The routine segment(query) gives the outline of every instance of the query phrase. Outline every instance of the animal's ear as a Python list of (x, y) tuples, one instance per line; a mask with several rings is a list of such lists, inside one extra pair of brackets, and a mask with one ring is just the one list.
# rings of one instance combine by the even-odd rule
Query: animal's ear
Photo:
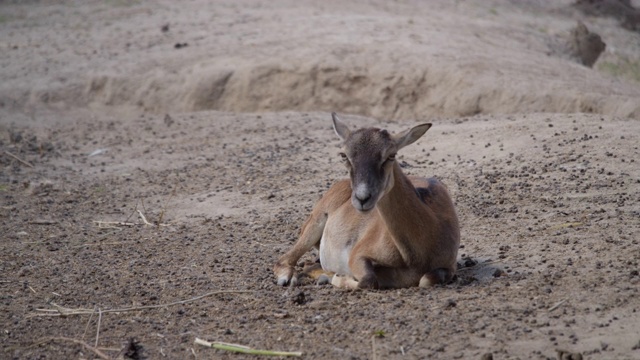
[(433, 125), (430, 123), (424, 123), (426, 124), (421, 124), (393, 136), (393, 139), (396, 143), (397, 149), (399, 150), (404, 147), (411, 144), (417, 140), (426, 133), (426, 131)]
[(350, 134), (350, 130), (349, 129), (346, 125), (342, 123), (335, 112), (332, 113), (333, 126), (335, 133), (344, 141), (347, 139)]

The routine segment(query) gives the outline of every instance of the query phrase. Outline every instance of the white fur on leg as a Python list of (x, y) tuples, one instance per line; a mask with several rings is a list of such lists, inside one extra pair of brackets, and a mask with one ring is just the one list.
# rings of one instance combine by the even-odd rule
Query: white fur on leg
[(335, 274), (332, 279), (331, 282), (332, 285), (341, 288), (356, 289), (358, 286), (358, 282), (354, 279), (352, 277), (344, 276), (339, 275)]
[(424, 276), (420, 279), (419, 286), (421, 288), (425, 288), (434, 286), (435, 284), (432, 283), (427, 276), (428, 275), (422, 275)]

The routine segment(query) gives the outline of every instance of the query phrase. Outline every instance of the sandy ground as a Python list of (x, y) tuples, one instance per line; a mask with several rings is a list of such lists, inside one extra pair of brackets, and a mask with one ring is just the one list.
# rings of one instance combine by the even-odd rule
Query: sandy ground
[[(565, 2), (456, 1), (326, 2), (279, 1), (266, 3), (226, 1), (154, 2), (103, 1), (0, 3), (0, 313), (2, 358), (129, 358), (166, 359), (244, 357), (194, 345), (195, 337), (275, 350), (302, 351), (305, 358), (410, 358), (477, 359), (490, 352), (495, 359), (555, 359), (559, 350), (589, 358), (640, 359), (640, 157), (640, 34), (621, 28), (615, 18), (586, 16)], [(277, 288), (271, 269), (274, 261), (292, 245), (315, 200), (336, 180), (347, 176), (337, 154), (339, 142), (330, 126), (330, 111), (337, 111), (351, 127), (376, 126), (398, 131), (425, 120), (435, 124), (425, 137), (402, 151), (399, 157), (407, 174), (439, 177), (450, 189), (461, 223), (460, 271), (454, 284), (427, 289), (352, 291), (308, 284), (292, 288)], [(579, 19), (602, 36), (608, 47), (591, 69), (551, 51), (551, 45), (566, 35)], [(308, 253), (301, 262), (314, 262), (315, 253)]]

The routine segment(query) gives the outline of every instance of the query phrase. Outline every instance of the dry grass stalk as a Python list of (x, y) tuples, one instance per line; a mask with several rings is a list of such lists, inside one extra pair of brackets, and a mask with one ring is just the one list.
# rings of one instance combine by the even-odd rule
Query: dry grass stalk
[[(249, 290), (223, 290), (221, 291), (214, 291), (188, 299), (165, 304), (164, 304), (130, 307), (112, 309), (100, 310), (99, 313), (117, 313), (159, 308), (168, 307), (191, 302), (199, 300), (206, 297), (222, 294), (245, 293), (252, 293), (255, 291)], [(90, 315), (96, 313), (95, 309), (72, 309), (63, 307), (54, 303), (50, 304), (56, 308), (54, 309), (36, 309), (39, 313), (32, 314), (31, 316), (61, 316), (84, 315)]]
[(177, 188), (177, 186), (174, 186), (171, 195), (165, 202), (156, 222), (157, 225), (160, 226), (164, 217), (168, 204), (171, 200), (176, 194)]
[(100, 330), (102, 314), (102, 312), (100, 308), (98, 308), (98, 319), (96, 335), (95, 341), (95, 345), (93, 345), (97, 348), (98, 347)]
[(23, 160), (17, 156), (6, 150), (3, 152), (10, 157), (29, 167), (33, 168), (34, 166), (31, 164)]
[(74, 338), (58, 337), (54, 337), (47, 339), (40, 343), (44, 343), (54, 341), (60, 341), (71, 342), (82, 345), (84, 348), (92, 352), (97, 356), (102, 359), (109, 360), (112, 358), (110, 357), (100, 350), (92, 346), (81, 340), (73, 339)]
[(81, 340), (84, 340), (84, 338), (88, 330), (88, 328), (90, 324), (93, 317), (93, 314), (91, 314), (89, 318), (85, 327), (85, 329), (82, 336)]
[(302, 352), (290, 352), (278, 351), (255, 349), (246, 346), (235, 344), (220, 342), (209, 342), (202, 339), (196, 338), (194, 342), (196, 344), (217, 349), (222, 350), (240, 353), (256, 355), (273, 356), (293, 356), (298, 357), (302, 356)]
[(567, 299), (563, 299), (565, 300), (560, 301), (550, 308), (549, 308), (548, 312), (551, 312), (557, 309), (558, 308), (566, 302), (567, 302)]
[(154, 226), (154, 224), (150, 223), (146, 218), (142, 212), (143, 211), (138, 210), (137, 211), (139, 214), (145, 225), (150, 226)]
[(29, 224), (40, 225), (53, 225), (58, 223), (58, 221), (52, 220), (41, 219), (37, 219), (37, 220), (30, 221)]
[[(101, 221), (92, 221), (97, 224), (99, 228), (117, 228), (116, 226), (135, 226), (138, 225), (134, 223), (122, 222), (121, 222)], [(111, 226), (113, 225), (117, 225), (115, 226)]]

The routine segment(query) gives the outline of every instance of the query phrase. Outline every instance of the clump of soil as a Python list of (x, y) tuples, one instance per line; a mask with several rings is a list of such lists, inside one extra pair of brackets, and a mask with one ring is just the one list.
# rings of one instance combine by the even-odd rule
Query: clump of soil
[(606, 46), (599, 35), (593, 32), (589, 31), (587, 27), (582, 22), (578, 22), (577, 26), (571, 30), (571, 34), (570, 41), (568, 45), (570, 53), (572, 56), (577, 58), (584, 66), (592, 67), (597, 60), (601, 53), (605, 50)]
[(598, 34), (590, 31), (583, 22), (578, 21), (577, 25), (566, 34), (561, 34), (551, 42), (550, 47), (553, 53), (558, 56), (565, 57), (582, 64), (588, 67), (592, 67), (598, 59), (601, 53), (605, 51), (606, 45)]

